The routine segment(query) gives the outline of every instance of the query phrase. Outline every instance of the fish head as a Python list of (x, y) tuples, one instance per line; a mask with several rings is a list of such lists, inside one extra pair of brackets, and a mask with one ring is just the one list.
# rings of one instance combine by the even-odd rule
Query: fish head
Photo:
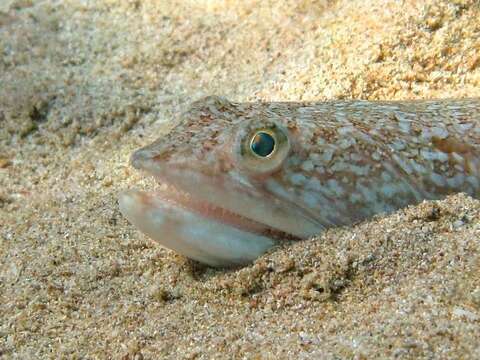
[(302, 200), (307, 196), (300, 185), (291, 182), (288, 173), (298, 171), (298, 164), (307, 157), (296, 128), (285, 113), (259, 103), (233, 103), (221, 97), (211, 96), (192, 104), (191, 108), (180, 117), (177, 124), (169, 133), (150, 144), (134, 152), (131, 158), (133, 167), (154, 176), (160, 185), (158, 189), (148, 193), (130, 190), (120, 195), (120, 209), (127, 218), (142, 231), (165, 246), (196, 260), (215, 266), (224, 266), (248, 263), (273, 246), (282, 238), (306, 238), (319, 232), (324, 227)]

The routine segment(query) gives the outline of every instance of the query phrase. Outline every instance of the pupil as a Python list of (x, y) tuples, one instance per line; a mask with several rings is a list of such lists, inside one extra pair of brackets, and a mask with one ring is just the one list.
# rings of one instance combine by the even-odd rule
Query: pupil
[(270, 155), (273, 151), (275, 147), (275, 141), (273, 137), (269, 134), (264, 132), (259, 132), (252, 138), (251, 145), (251, 150), (257, 155), (262, 157), (266, 157)]

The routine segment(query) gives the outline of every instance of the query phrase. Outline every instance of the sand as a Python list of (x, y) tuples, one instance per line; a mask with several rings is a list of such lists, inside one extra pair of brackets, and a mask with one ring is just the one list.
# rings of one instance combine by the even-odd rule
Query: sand
[(202, 267), (158, 246), (131, 226), (119, 213), (116, 195), (123, 189), (153, 185), (128, 165), (129, 153), (167, 131), (175, 114), (203, 95), (218, 94), (236, 101), (266, 100), (381, 99), (415, 99), (480, 96), (480, 6), (478, 1), (279, 1), (23, 0), (0, 1), (0, 358), (11, 359), (214, 359), (413, 359), (476, 359), (480, 351), (480, 202), (460, 194), (439, 202), (428, 202), (348, 228), (332, 229), (313, 239), (283, 246), (241, 269), (227, 271)]

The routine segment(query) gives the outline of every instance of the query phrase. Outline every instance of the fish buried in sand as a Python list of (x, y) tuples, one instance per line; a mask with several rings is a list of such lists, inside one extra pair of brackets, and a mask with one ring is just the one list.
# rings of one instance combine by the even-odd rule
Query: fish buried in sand
[(126, 218), (143, 232), (166, 247), (197, 261), (213, 266), (233, 266), (249, 263), (285, 238), (305, 239), (329, 227), (351, 224), (380, 213), (387, 213), (425, 199), (438, 199), (460, 191), (480, 198), (480, 99), (393, 102), (339, 101), (312, 103), (278, 102), (234, 103), (220, 97), (211, 96), (194, 103), (188, 111), (181, 115), (178, 123), (170, 133), (132, 154), (132, 166), (154, 176), (162, 186), (149, 193), (132, 190), (121, 193), (119, 201), (120, 209)]

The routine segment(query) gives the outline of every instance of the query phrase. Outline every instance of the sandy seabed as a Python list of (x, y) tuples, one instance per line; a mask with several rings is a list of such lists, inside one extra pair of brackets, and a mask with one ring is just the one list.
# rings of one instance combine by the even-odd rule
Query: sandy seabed
[(349, 228), (332, 229), (311, 240), (283, 246), (243, 269), (228, 271), (204, 268), (158, 246), (132, 227), (119, 213), (116, 198), (121, 189), (152, 185), (128, 165), (129, 153), (167, 131), (175, 114), (203, 95), (218, 94), (236, 101), (353, 99), (390, 100), (480, 96), (480, 3), (476, 1), (379, 1), (357, 0), (331, 1), (278, 1), (28, 0), (1, 0), (0, 5), (0, 359), (62, 359), (214, 359), (479, 359), (480, 347), (480, 202), (460, 194), (438, 202), (428, 202)]

